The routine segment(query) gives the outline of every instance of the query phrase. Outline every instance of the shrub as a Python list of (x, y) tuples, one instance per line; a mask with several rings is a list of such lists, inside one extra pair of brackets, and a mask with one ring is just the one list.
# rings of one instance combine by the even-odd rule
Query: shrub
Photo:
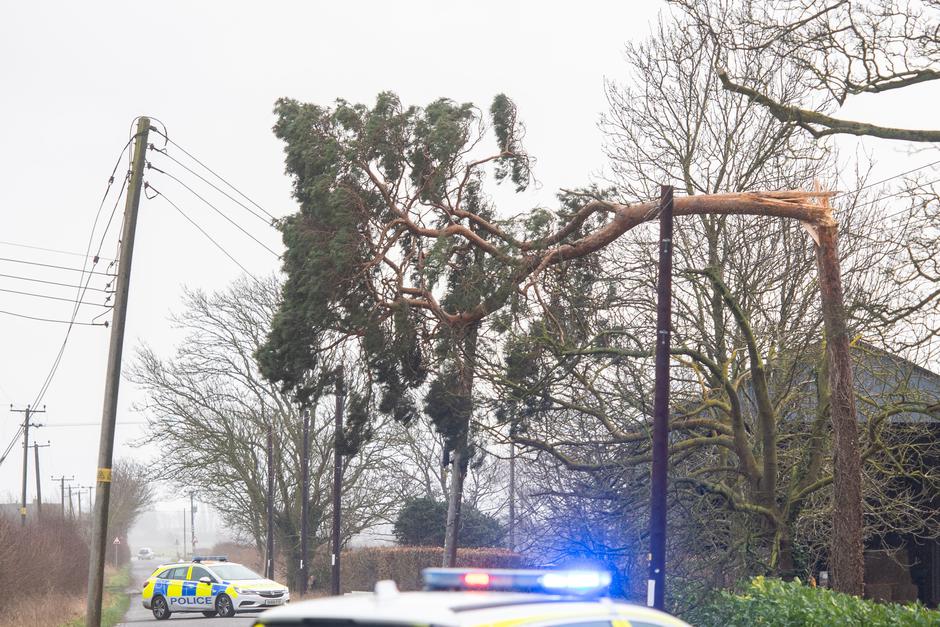
[(82, 596), (87, 580), (89, 551), (75, 522), (54, 516), (31, 522), (23, 528), (18, 520), (0, 514), (0, 618), (13, 611), (12, 605), (18, 600), (37, 598), (42, 595), (55, 594), (66, 597)]
[[(401, 590), (419, 590), (422, 586), (421, 572), (424, 568), (439, 567), (443, 560), (443, 549), (439, 547), (364, 547), (343, 552), (341, 560), (343, 592), (373, 590), (376, 580), (393, 579)], [(518, 568), (524, 566), (522, 556), (505, 549), (466, 548), (457, 550), (457, 567), (504, 568)], [(329, 588), (329, 559), (327, 554), (321, 565), (312, 565), (316, 574), (316, 586), (320, 589)]]
[[(416, 498), (408, 501), (401, 510), (395, 522), (393, 531), (399, 545), (408, 546), (443, 546), (448, 504), (428, 498)], [(464, 505), (461, 512), (458, 545), (466, 547), (492, 547), (501, 545), (505, 537), (505, 530), (497, 519), (469, 505)]]
[(940, 613), (929, 610), (920, 605), (883, 604), (849, 595), (803, 585), (797, 580), (789, 582), (757, 576), (742, 593), (720, 592), (708, 603), (682, 616), (685, 620), (700, 627), (721, 626), (735, 627), (768, 626), (864, 625), (868, 627), (900, 626), (905, 627), (934, 626), (940, 624)]

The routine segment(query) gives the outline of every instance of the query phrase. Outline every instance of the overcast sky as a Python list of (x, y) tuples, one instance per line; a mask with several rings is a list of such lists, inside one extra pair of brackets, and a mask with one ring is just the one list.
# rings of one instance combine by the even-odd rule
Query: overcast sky
[[(283, 173), (282, 147), (271, 133), (273, 102), (283, 95), (327, 105), (336, 98), (369, 103), (380, 90), (395, 90), (406, 104), (423, 105), (441, 95), (487, 107), (495, 94), (505, 92), (515, 100), (527, 127), (526, 147), (538, 158), (536, 174), (543, 185), (535, 200), (549, 205), (557, 188), (587, 184), (604, 166), (597, 120), (605, 105), (603, 81), (624, 76), (623, 44), (644, 35), (661, 2), (450, 2), (233, 2), (4, 2), (0, 12), (0, 257), (79, 268), (83, 257), (22, 247), (31, 246), (83, 253), (108, 176), (137, 115), (152, 115), (166, 125), (169, 135), (277, 217), (294, 211), (288, 178)], [(220, 290), (241, 271), (161, 198), (142, 202), (134, 258), (124, 363), (143, 341), (168, 354), (178, 337), (166, 318), (179, 309), (181, 286)], [(108, 337), (107, 328), (76, 326), (47, 395), (38, 440), (52, 444), (41, 452), (43, 491), (54, 492), (50, 475), (74, 475), (81, 485), (91, 485), (96, 465)], [(0, 403), (21, 408), (35, 398), (62, 343), (66, 325), (0, 316)], [(889, 125), (935, 128), (938, 87), (929, 85), (852, 104), (843, 114)], [(149, 178), (256, 275), (276, 271), (277, 259), (184, 192), (150, 174)], [(151, 457), (159, 452), (129, 448), (128, 442), (141, 435), (143, 416), (131, 410), (141, 394), (125, 381), (121, 390), (115, 457)], [(70, 303), (0, 291), (0, 310), (60, 320), (70, 317)], [(867, 140), (862, 146), (886, 176), (937, 158), (932, 154), (907, 155), (902, 145)], [(0, 273), (75, 284), (78, 273), (0, 260)], [(0, 468), (0, 500), (18, 500), (22, 450), (17, 446)], [(72, 299), (76, 290), (0, 276), (0, 288)], [(278, 234), (231, 203), (230, 215), (271, 248), (282, 250)], [(12, 437), (22, 414), (0, 414), (0, 454)], [(88, 305), (76, 319), (85, 323), (104, 310)], [(103, 256), (113, 256), (116, 229), (113, 225)], [(854, 155), (856, 142), (844, 142), (844, 155)], [(107, 277), (96, 277), (89, 285), (103, 288)], [(29, 499), (35, 492), (31, 456)]]

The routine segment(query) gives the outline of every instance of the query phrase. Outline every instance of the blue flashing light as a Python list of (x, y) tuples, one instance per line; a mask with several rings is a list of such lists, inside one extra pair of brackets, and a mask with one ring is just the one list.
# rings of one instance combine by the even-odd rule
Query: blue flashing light
[(581, 590), (592, 591), (600, 589), (607, 590), (611, 582), (611, 576), (609, 572), (601, 571), (559, 571), (545, 573), (540, 580), (546, 590), (577, 591)]
[(215, 556), (210, 555), (206, 556), (192, 556), (192, 562), (199, 563), (206, 561), (217, 561), (224, 562), (228, 561), (228, 557), (225, 555), (217, 555)]
[(588, 596), (602, 596), (608, 593), (611, 580), (611, 573), (603, 571), (569, 570), (487, 569), (430, 568), (422, 571), (426, 590), (454, 590), (465, 591), (472, 590), (495, 591), (532, 592), (565, 595)]

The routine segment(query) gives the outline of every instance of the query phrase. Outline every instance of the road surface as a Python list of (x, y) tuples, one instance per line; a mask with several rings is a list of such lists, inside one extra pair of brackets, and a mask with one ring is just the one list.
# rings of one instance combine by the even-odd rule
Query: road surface
[(164, 626), (170, 626), (178, 622), (189, 627), (209, 626), (218, 627), (251, 627), (259, 613), (240, 614), (233, 618), (223, 619), (215, 617), (207, 619), (198, 613), (174, 613), (168, 621), (157, 621), (150, 611), (142, 607), (140, 592), (143, 582), (157, 566), (159, 562), (150, 560), (132, 560), (132, 583), (128, 591), (131, 598), (130, 608), (119, 626), (129, 626), (138, 627), (142, 624), (147, 623)]

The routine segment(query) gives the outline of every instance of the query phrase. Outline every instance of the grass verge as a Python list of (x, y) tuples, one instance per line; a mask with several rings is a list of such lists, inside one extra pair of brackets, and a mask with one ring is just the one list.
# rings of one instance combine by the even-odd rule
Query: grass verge
[[(102, 605), (101, 627), (113, 627), (121, 621), (129, 608), (130, 598), (126, 591), (131, 582), (130, 565), (119, 568), (106, 567), (104, 593)], [(84, 606), (78, 615), (65, 622), (60, 624), (64, 627), (85, 627)]]

